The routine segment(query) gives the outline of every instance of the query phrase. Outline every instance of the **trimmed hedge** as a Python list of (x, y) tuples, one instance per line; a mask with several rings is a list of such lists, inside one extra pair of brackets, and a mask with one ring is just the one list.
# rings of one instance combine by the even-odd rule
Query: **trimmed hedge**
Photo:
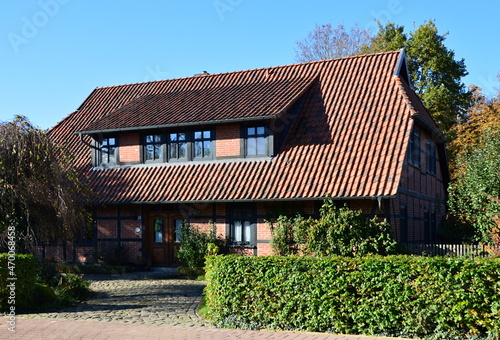
[[(32, 255), (19, 254), (14, 256), (14, 261), (11, 261), (11, 268), (9, 268), (9, 255), (6, 253), (0, 253), (0, 311), (8, 311), (13, 305), (16, 309), (16, 311), (28, 309), (32, 301), (35, 287), (35, 257)], [(15, 289), (11, 291), (11, 287), (8, 286), (14, 284)], [(8, 280), (13, 277), (17, 278), (14, 280)], [(12, 269), (12, 274), (11, 276), (10, 269)]]
[(429, 339), (463, 339), (469, 337), (479, 339), (497, 339), (500, 335), (500, 259), (478, 259), (400, 256), (352, 258), (273, 257), (212, 256), (207, 258), (206, 274), (207, 284), (205, 295), (210, 317), (218, 326), (257, 329), (262, 328), (355, 334), (418, 337)]

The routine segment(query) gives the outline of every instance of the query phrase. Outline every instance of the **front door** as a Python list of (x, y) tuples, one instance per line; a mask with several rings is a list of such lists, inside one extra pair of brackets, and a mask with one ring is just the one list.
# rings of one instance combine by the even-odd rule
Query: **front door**
[(150, 212), (147, 222), (146, 235), (147, 239), (146, 241), (147, 253), (151, 260), (151, 266), (174, 266), (178, 264), (178, 260), (175, 255), (175, 249), (180, 246), (179, 232), (183, 221), (178, 214), (163, 212)]

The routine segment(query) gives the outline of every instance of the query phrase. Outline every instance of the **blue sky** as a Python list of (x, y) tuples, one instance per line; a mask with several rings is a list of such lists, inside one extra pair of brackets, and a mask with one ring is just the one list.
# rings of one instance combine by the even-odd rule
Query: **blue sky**
[(500, 10), (500, 2), (478, 0), (464, 4), (455, 2), (430, 0), (339, 1), (335, 0), (282, 1), (264, 0), (146, 0), (141, 1), (121, 0), (43, 0), (35, 1), (3, 0), (0, 5), (0, 121), (8, 121), (18, 114), (26, 115), (34, 124), (44, 129), (51, 127), (78, 107), (94, 88), (98, 87), (191, 76), (206, 70), (211, 74), (295, 63), (296, 41), (304, 38), (318, 24), (343, 24), (349, 27), (357, 23), (363, 28), (375, 28), (374, 18), (384, 22), (388, 20), (404, 26), (407, 34), (428, 19), (435, 19), (440, 33), (449, 32), (445, 45), (455, 51), (456, 59), (464, 58), (469, 74), (464, 80), (465, 85), (474, 83), (492, 95), (500, 86), (496, 76), (500, 71), (500, 52), (498, 14)]

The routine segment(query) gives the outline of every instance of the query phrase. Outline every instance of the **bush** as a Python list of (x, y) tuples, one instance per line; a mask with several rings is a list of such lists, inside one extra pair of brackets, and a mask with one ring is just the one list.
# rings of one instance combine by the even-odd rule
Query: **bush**
[(352, 210), (347, 207), (338, 208), (334, 201), (327, 198), (320, 211), (320, 219), (304, 219), (298, 215), (292, 218), (280, 216), (272, 227), (272, 234), (271, 245), (276, 255), (289, 255), (298, 253), (299, 248), (301, 253), (317, 256), (329, 256), (333, 255), (344, 256), (363, 256), (371, 254), (385, 255), (400, 254), (402, 251), (392, 235), (391, 226), (386, 222), (382, 222), (376, 217), (368, 221), (361, 210)]
[(181, 229), (181, 246), (176, 251), (176, 256), (179, 258), (180, 262), (189, 268), (202, 268), (205, 264), (205, 256), (217, 254), (222, 244), (222, 240), (217, 238), (215, 225), (212, 225), (211, 229), (205, 232), (199, 230), (185, 222)]
[(480, 339), (497, 339), (500, 334), (500, 259), (431, 258), (406, 256), (381, 256), (349, 258), (341, 257), (316, 258), (310, 257), (270, 257), (212, 256), (207, 259), (207, 284), (205, 296), (210, 318), (219, 326), (257, 329), (263, 328), (374, 335), (417, 337), (428, 339), (463, 339), (469, 337)]
[(91, 283), (90, 281), (86, 280), (85, 281), (81, 275), (69, 274), (61, 274), (57, 277), (58, 281), (54, 289), (56, 294), (62, 303), (71, 303), (85, 300), (90, 296), (91, 292), (89, 288)]
[[(10, 256), (6, 253), (1, 253), (0, 258), (0, 311), (6, 311), (12, 306), (16, 306), (16, 311), (27, 309), (31, 304), (35, 287), (35, 259), (33, 255), (28, 255), (22, 254), (14, 255), (14, 261), (8, 261)], [(7, 286), (13, 283), (15, 286), (15, 294), (11, 296), (11, 289)], [(16, 280), (10, 280), (8, 279), (15, 276)], [(11, 299), (14, 298), (15, 302)]]

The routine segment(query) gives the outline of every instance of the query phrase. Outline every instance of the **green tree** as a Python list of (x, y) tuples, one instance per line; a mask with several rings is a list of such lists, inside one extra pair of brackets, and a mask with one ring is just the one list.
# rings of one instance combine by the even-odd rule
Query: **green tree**
[(33, 253), (33, 248), (39, 241), (64, 240), (71, 240), (78, 237), (88, 223), (88, 215), (83, 206), (85, 196), (88, 192), (71, 166), (71, 162), (62, 149), (54, 146), (50, 141), (45, 132), (35, 127), (24, 116), (17, 116), (12, 122), (0, 123), (0, 235), (4, 247), (8, 241), (15, 241), (17, 253)]
[(469, 116), (467, 121), (455, 127), (457, 138), (451, 143), (450, 147), (453, 151), (454, 157), (452, 163), (452, 182), (449, 188), (449, 203), (451, 216), (472, 229), (476, 241), (489, 243), (498, 238), (498, 227), (497, 222), (500, 215), (500, 90), (496, 98), (486, 98), (477, 87), (472, 87), (474, 103), (469, 111)]
[[(455, 60), (455, 53), (444, 45), (448, 33), (440, 35), (434, 21), (428, 20), (408, 35), (404, 31), (404, 27), (389, 22), (384, 25), (378, 22), (379, 30), (369, 41), (358, 39), (348, 39), (351, 44), (349, 50), (341, 48), (344, 44), (337, 43), (342, 39), (335, 39), (335, 34), (330, 30), (320, 28), (325, 26), (317, 26), (315, 31), (308, 36), (308, 43), (304, 49), (299, 43), (298, 61), (307, 61), (346, 56), (364, 53), (374, 53), (398, 50), (402, 48), (406, 50), (408, 70), (413, 88), (419, 96), (441, 129), (450, 139), (454, 138), (452, 127), (465, 119), (471, 96), (461, 79), (468, 74), (464, 60)], [(334, 53), (338, 50), (348, 50), (345, 54)], [(308, 53), (311, 49), (322, 53)], [(370, 33), (363, 33), (365, 37)]]

